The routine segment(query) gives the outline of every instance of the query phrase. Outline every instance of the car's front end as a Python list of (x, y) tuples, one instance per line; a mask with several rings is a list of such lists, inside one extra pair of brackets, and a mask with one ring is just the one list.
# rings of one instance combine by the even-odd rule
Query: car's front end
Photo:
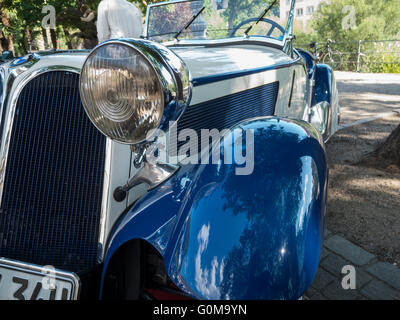
[[(114, 39), (101, 44), (91, 51), (36, 53), (0, 66), (1, 137), (0, 168), (0, 299), (43, 299), (110, 298), (131, 299), (158, 298), (241, 299), (296, 299), (302, 296), (314, 277), (320, 257), (326, 206), (328, 172), (323, 142), (334, 132), (337, 119), (337, 96), (333, 75), (323, 66), (312, 66), (292, 46), (293, 2), (287, 28), (279, 27), (277, 35), (272, 35), (271, 26), (276, 29), (276, 21), (269, 22), (269, 36), (235, 35), (219, 39), (219, 29), (209, 30), (214, 39), (204, 39), (204, 21), (183, 32), (182, 39), (158, 44), (154, 38), (175, 35), (187, 22), (186, 17), (171, 31), (172, 22), (167, 26), (151, 23), (160, 20), (160, 14), (179, 8), (189, 18), (200, 10), (204, 1), (174, 1), (149, 7), (146, 39)], [(205, 17), (212, 17), (218, 24), (229, 8), (214, 9), (204, 0)], [(268, 7), (270, 1), (250, 10)], [(314, 86), (315, 74), (322, 78)]]

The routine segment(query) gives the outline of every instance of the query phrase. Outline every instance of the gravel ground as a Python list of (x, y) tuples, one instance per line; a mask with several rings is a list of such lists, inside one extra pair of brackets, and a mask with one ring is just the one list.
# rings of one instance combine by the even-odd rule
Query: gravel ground
[[(389, 136), (389, 134), (400, 124), (400, 113), (396, 113), (377, 120), (343, 129), (336, 133), (328, 143), (327, 148), (330, 170), (330, 184), (327, 220), (327, 227), (333, 232), (341, 235), (369, 251), (377, 255), (379, 259), (400, 265), (400, 168), (390, 167), (386, 171), (361, 166), (357, 163), (363, 156), (372, 151)], [(342, 124), (348, 124), (358, 120), (375, 116), (379, 114), (400, 109), (400, 75), (363, 75), (348, 73), (336, 73), (340, 98), (340, 102), (342, 109)]]

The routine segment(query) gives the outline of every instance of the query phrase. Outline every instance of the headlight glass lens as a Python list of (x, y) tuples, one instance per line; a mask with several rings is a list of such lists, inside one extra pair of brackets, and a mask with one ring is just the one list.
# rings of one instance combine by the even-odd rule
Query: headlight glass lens
[(158, 127), (162, 119), (164, 108), (164, 100), (162, 88), (158, 75), (147, 59), (139, 52), (130, 46), (110, 43), (95, 49), (88, 58), (82, 70), (80, 89), (82, 102), (89, 117), (99, 130), (107, 136), (117, 141), (128, 144), (140, 143), (146, 140), (146, 135), (149, 131)]

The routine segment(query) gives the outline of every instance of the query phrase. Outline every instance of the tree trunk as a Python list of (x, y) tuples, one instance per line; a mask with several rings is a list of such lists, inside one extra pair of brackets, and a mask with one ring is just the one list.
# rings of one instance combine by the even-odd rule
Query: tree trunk
[(54, 49), (55, 49), (59, 48), (57, 46), (57, 39), (56, 30), (54, 29), (50, 29), (50, 31), (51, 41)]
[[(6, 50), (11, 51), (15, 54), (14, 50), (14, 46), (13, 39), (12, 35), (10, 34), (6, 37), (3, 32), (2, 35), (4, 36), (0, 36), (0, 40), (1, 50), (4, 51)], [(8, 27), (6, 28), (11, 27), (9, 15), (7, 10), (1, 10), (0, 8), (0, 21), (3, 26)]]
[(66, 28), (63, 28), (63, 30), (66, 40), (66, 42), (68, 49), (73, 49), (71, 40), (71, 36), (69, 32)]
[(13, 36), (10, 34), (8, 38), (8, 49), (6, 50), (11, 51), (12, 51), (15, 56), (14, 44), (13, 40)]
[(400, 167), (400, 124), (391, 134), (385, 142), (381, 145), (374, 151), (366, 156), (360, 163), (363, 164), (386, 169), (387, 168), (394, 165)]
[(49, 47), (49, 43), (46, 29), (42, 28), (42, 35), (44, 43), (44, 47), (46, 51)]
[(23, 35), (23, 40), (25, 52), (30, 52), (31, 50), (32, 39), (31, 35), (31, 31), (27, 25), (25, 28), (25, 31)]
[(8, 43), (2, 31), (0, 29), (0, 55), (3, 51), (7, 50), (6, 48), (8, 47)]

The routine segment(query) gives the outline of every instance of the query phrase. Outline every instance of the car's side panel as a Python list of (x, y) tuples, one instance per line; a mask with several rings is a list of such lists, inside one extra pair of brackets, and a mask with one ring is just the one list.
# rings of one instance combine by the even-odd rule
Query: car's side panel
[(283, 94), (289, 98), (288, 104), (285, 109), (282, 115), (283, 116), (294, 119), (304, 120), (304, 121), (308, 120), (309, 107), (308, 104), (308, 93), (307, 89), (308, 80), (306, 72), (304, 66), (301, 64), (297, 64), (291, 68), (290, 73), (290, 90)]
[[(170, 276), (177, 286), (194, 297), (206, 299), (298, 299), (311, 283), (317, 268), (321, 250), (326, 206), (327, 174), (326, 156), (321, 138), (315, 129), (304, 122), (269, 117), (245, 121), (235, 127), (241, 130), (254, 130), (254, 172), (249, 175), (236, 175), (236, 165), (207, 165), (185, 166), (169, 181), (150, 193), (128, 212), (115, 229), (109, 243), (104, 266), (103, 279), (109, 262), (116, 250), (131, 239), (143, 239), (149, 242), (161, 253)], [(228, 142), (224, 147), (224, 152), (231, 147)], [(232, 130), (225, 138), (233, 134)], [(246, 151), (251, 151), (248, 145)]]
[(191, 71), (192, 76), (194, 80), (194, 86), (202, 85), (215, 82), (222, 79), (224, 80), (237, 77), (242, 77), (246, 75), (262, 72), (262, 70), (267, 70), (277, 66), (282, 67), (292, 63), (294, 59), (287, 55), (281, 50), (261, 43), (255, 44), (248, 44), (244, 43), (240, 45), (230, 42), (229, 45), (225, 44), (209, 46), (173, 47), (168, 47), (173, 51), (182, 59), (183, 59)]
[(328, 65), (321, 64), (317, 64), (314, 56), (309, 52), (301, 49), (297, 49), (304, 59), (306, 63), (308, 77), (310, 80), (310, 88), (314, 90), (310, 94), (310, 99), (309, 104), (311, 105), (310, 114), (308, 121), (314, 125), (320, 132), (323, 136), (325, 141), (327, 140), (337, 131), (340, 118), (340, 110), (338, 92), (334, 72)]
[(302, 49), (296, 49), (297, 52), (302, 56), (305, 61), (307, 70), (308, 77), (311, 79), (313, 76), (316, 66), (316, 59), (314, 55), (307, 51)]
[(314, 78), (315, 82), (314, 91), (312, 97), (312, 104), (311, 109), (310, 122), (320, 131), (323, 136), (325, 141), (329, 139), (337, 130), (338, 126), (340, 111), (338, 100), (338, 93), (333, 70), (327, 65), (321, 64), (317, 64), (315, 68), (315, 73)]

